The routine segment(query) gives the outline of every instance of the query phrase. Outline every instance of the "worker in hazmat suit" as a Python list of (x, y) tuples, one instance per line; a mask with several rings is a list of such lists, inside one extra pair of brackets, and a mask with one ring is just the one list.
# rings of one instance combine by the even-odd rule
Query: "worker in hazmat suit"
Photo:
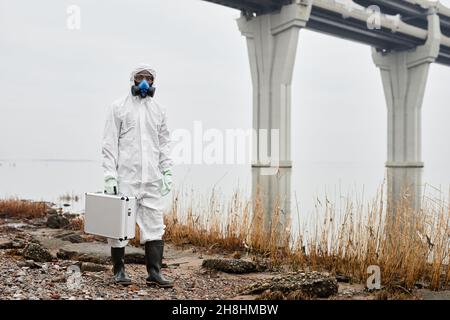
[[(172, 180), (170, 150), (170, 134), (168, 129), (165, 109), (154, 100), (155, 89), (154, 84), (156, 73), (150, 66), (143, 64), (132, 71), (130, 78), (131, 84), (131, 89), (128, 95), (114, 102), (108, 111), (104, 132), (102, 153), (105, 184), (105, 193), (112, 194), (118, 194), (138, 197), (138, 204), (136, 220), (140, 228), (140, 242), (145, 245), (145, 258), (148, 275), (146, 282), (150, 285), (154, 284), (160, 287), (173, 287), (173, 281), (164, 278), (160, 272), (164, 248), (163, 236), (165, 227), (163, 219), (163, 197), (171, 191)], [(111, 249), (111, 256), (115, 282), (124, 285), (131, 284), (131, 280), (125, 272), (124, 261), (125, 247), (129, 241), (123, 241), (108, 239)]]

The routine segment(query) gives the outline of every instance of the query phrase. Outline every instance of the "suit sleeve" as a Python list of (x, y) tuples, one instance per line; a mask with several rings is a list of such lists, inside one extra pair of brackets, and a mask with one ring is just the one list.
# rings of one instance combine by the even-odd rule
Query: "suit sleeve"
[(164, 109), (162, 117), (162, 121), (159, 132), (159, 141), (160, 149), (159, 164), (159, 168), (160, 172), (164, 172), (165, 170), (169, 169), (173, 166), (173, 162), (171, 156), (171, 141), (170, 132), (167, 125), (167, 115)]
[(121, 122), (118, 118), (116, 114), (114, 104), (108, 108), (107, 113), (106, 120), (104, 128), (102, 148), (103, 170), (105, 180), (112, 178), (118, 179), (117, 172), (118, 165), (119, 147), (119, 137)]

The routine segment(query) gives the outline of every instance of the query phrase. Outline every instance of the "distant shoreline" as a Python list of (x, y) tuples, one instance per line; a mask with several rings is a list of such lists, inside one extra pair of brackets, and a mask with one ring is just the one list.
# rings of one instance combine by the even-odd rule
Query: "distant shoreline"
[(100, 162), (101, 160), (81, 159), (0, 159), (0, 162)]

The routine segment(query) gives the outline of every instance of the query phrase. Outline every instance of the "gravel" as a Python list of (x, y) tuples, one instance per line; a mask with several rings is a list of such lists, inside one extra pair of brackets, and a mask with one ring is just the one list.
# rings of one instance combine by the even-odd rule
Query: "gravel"
[(125, 300), (134, 299), (138, 300), (169, 299), (198, 299), (202, 300), (221, 299), (229, 299), (239, 294), (243, 287), (253, 282), (251, 278), (242, 278), (237, 281), (233, 281), (213, 274), (202, 272), (201, 268), (195, 269), (182, 269), (172, 267), (163, 269), (164, 275), (175, 280), (175, 288), (167, 289), (161, 289), (153, 287), (148, 287), (145, 283), (146, 270), (144, 265), (129, 264), (125, 267), (135, 283), (128, 287), (123, 287), (112, 282), (112, 274), (110, 270), (98, 272), (73, 272), (69, 270), (80, 270), (78, 261), (60, 260), (43, 264), (35, 264), (20, 257), (7, 255), (4, 251), (0, 253), (0, 300), (20, 299), (37, 300), (71, 300), (104, 299)]

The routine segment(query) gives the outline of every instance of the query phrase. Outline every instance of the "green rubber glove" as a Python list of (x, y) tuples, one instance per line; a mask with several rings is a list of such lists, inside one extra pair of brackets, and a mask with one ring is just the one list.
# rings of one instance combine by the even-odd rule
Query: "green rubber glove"
[(172, 173), (170, 169), (163, 171), (163, 180), (161, 192), (162, 196), (165, 196), (170, 193), (170, 192), (172, 188)]
[(107, 194), (113, 195), (117, 195), (118, 193), (118, 184), (116, 179), (114, 178), (110, 178), (106, 180), (105, 181), (105, 191), (103, 191)]

